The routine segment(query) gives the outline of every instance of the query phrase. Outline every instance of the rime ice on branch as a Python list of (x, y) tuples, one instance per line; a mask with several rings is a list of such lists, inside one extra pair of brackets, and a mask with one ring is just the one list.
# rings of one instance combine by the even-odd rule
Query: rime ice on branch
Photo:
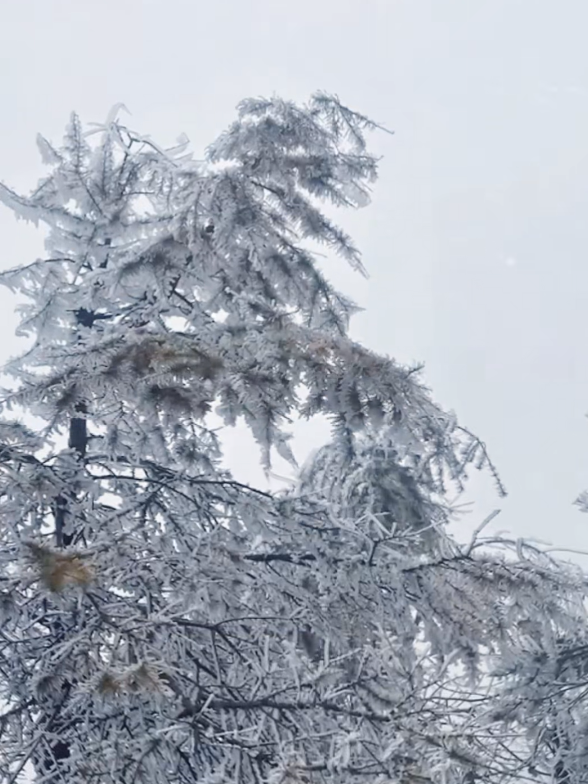
[[(25, 300), (19, 333), (30, 337), (30, 349), (7, 365), (16, 386), (4, 396), (4, 410), (15, 404), (38, 417), (35, 431), (6, 418), (0, 425), (0, 674), (0, 782), (12, 782), (31, 764), (39, 783), (147, 784), (388, 781), (518, 781), (533, 749), (497, 710), (504, 698), (492, 669), (523, 651), (529, 622), (546, 647), (558, 630), (585, 623), (577, 574), (529, 549), (503, 557), (479, 537), (462, 549), (447, 534), (446, 484), (462, 485), (468, 465), (493, 470), (482, 444), (435, 404), (416, 372), (351, 341), (346, 330), (355, 306), (332, 287), (318, 267), (311, 247), (320, 244), (362, 272), (361, 257), (348, 236), (328, 217), (326, 205), (357, 208), (367, 203), (377, 167), (363, 136), (377, 126), (328, 95), (317, 94), (303, 107), (276, 99), (244, 101), (236, 122), (209, 148), (204, 163), (193, 162), (184, 139), (168, 150), (124, 126), (115, 113), (88, 133), (73, 115), (60, 148), (38, 139), (49, 174), (27, 198), (1, 186), (0, 198), (18, 216), (48, 226), (47, 257), (4, 273), (1, 280)], [(333, 420), (333, 438), (305, 468), (296, 490), (274, 496), (240, 484), (221, 466), (221, 448), (211, 415), (230, 426), (242, 417), (258, 443), (263, 466), (269, 467), (273, 451), (292, 461), (288, 426), (292, 419), (322, 414)]]

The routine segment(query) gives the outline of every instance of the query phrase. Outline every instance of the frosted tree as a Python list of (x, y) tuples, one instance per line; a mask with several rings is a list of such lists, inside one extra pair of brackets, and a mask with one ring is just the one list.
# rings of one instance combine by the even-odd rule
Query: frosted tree
[[(511, 693), (494, 671), (513, 660), (532, 622), (541, 630), (582, 628), (582, 576), (533, 553), (476, 537), (460, 548), (447, 534), (446, 485), (462, 485), (468, 465), (492, 470), (483, 445), (433, 402), (418, 373), (351, 341), (346, 330), (354, 304), (337, 292), (320, 271), (313, 250), (320, 243), (362, 272), (360, 256), (349, 237), (327, 216), (334, 208), (366, 205), (378, 167), (363, 138), (373, 123), (322, 93), (302, 107), (276, 99), (245, 101), (235, 124), (210, 147), (203, 162), (193, 161), (183, 138), (170, 150), (125, 127), (115, 111), (105, 124), (85, 131), (73, 115), (60, 148), (38, 139), (49, 174), (27, 198), (2, 186), (0, 198), (18, 216), (47, 226), (47, 257), (5, 272), (1, 280), (25, 300), (19, 332), (29, 338), (28, 350), (6, 366), (15, 383), (4, 395), (0, 439), (0, 782), (14, 784), (30, 771), (38, 783), (149, 784), (299, 782), (500, 782), (521, 780), (530, 751), (520, 718), (512, 722), (497, 710)], [(329, 416), (333, 439), (305, 466), (296, 489), (273, 495), (239, 483), (223, 466), (219, 429), (244, 420), (259, 445), (261, 463), (268, 469), (274, 453), (292, 461), (288, 427), (295, 417)], [(10, 416), (10, 408), (32, 415), (28, 427)]]
[[(532, 760), (530, 772), (535, 775), (542, 771), (550, 771), (555, 784), (586, 784), (588, 780), (588, 745), (586, 741), (588, 729), (588, 636), (584, 623), (565, 629), (534, 625), (529, 627), (527, 635), (502, 663), (497, 675), (501, 683), (501, 703), (500, 712), (511, 721), (515, 720), (527, 730), (532, 741)], [(582, 493), (575, 502), (583, 512), (588, 511), (588, 493)]]

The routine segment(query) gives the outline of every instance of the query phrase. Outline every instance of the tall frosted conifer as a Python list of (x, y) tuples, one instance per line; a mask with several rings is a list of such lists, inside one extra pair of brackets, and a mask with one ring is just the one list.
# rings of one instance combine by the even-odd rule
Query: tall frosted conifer
[[(488, 466), (484, 447), (433, 402), (416, 373), (351, 341), (346, 330), (354, 305), (328, 284), (311, 251), (319, 243), (362, 272), (359, 252), (321, 206), (360, 207), (367, 203), (377, 161), (366, 151), (364, 135), (374, 124), (320, 93), (303, 107), (276, 99), (244, 101), (236, 122), (209, 148), (204, 162), (194, 163), (183, 140), (169, 150), (123, 126), (114, 112), (105, 125), (85, 131), (73, 115), (60, 148), (38, 139), (48, 174), (28, 198), (2, 187), (0, 198), (16, 215), (48, 227), (47, 257), (4, 273), (2, 279), (24, 302), (19, 332), (31, 340), (27, 352), (7, 365), (15, 387), (5, 395), (0, 445), (0, 772), (2, 784), (30, 775), (46, 784), (151, 784), (299, 782), (408, 782), (519, 781), (533, 750), (503, 709), (504, 694), (494, 673), (496, 661), (508, 664), (526, 644), (529, 623), (545, 637), (584, 622), (577, 576), (529, 549), (499, 556), (479, 536), (461, 548), (447, 535), (443, 493), (447, 483), (462, 484), (467, 466)], [(291, 460), (288, 426), (293, 419), (321, 414), (333, 421), (333, 439), (305, 467), (295, 490), (273, 495), (242, 485), (222, 468), (217, 425), (244, 420), (259, 445), (261, 463), (268, 468), (273, 452)], [(33, 428), (10, 419), (11, 404), (35, 416)]]

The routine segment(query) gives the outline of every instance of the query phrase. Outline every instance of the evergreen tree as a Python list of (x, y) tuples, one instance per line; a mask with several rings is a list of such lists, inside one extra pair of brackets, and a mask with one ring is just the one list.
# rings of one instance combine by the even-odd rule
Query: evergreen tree
[[(0, 698), (0, 781), (15, 783), (31, 764), (37, 782), (79, 784), (361, 781), (518, 781), (528, 761), (521, 723), (498, 714), (509, 695), (492, 669), (516, 655), (531, 623), (541, 631), (578, 628), (584, 621), (580, 576), (534, 552), (513, 549), (503, 556), (478, 536), (462, 548), (447, 535), (446, 484), (462, 485), (468, 465), (491, 468), (483, 445), (433, 402), (418, 373), (353, 342), (346, 331), (354, 307), (322, 275), (311, 249), (320, 242), (362, 272), (360, 256), (352, 241), (328, 216), (324, 205), (359, 207), (367, 203), (378, 162), (366, 149), (364, 136), (375, 124), (322, 93), (302, 107), (276, 99), (244, 101), (235, 124), (210, 147), (203, 163), (193, 162), (184, 139), (168, 150), (125, 127), (114, 112), (105, 124), (86, 133), (73, 115), (61, 148), (38, 139), (49, 174), (28, 198), (2, 187), (0, 199), (19, 216), (48, 226), (47, 257), (3, 274), (2, 280), (24, 299), (20, 332), (32, 339), (29, 349), (5, 368), (16, 380), (3, 402), (35, 416), (34, 427), (6, 418), (0, 423)], [(305, 466), (296, 489), (273, 495), (241, 484), (224, 469), (217, 425), (245, 421), (259, 445), (262, 464), (268, 469), (274, 452), (292, 461), (288, 425), (293, 419), (321, 414), (333, 420), (333, 439)]]
[[(588, 631), (584, 623), (564, 629), (535, 626), (517, 650), (505, 660), (497, 674), (501, 681), (501, 712), (524, 727), (532, 740), (532, 757), (531, 772), (549, 771), (555, 784), (586, 784), (588, 780), (588, 746), (587, 741), (588, 717), (586, 709), (588, 694)], [(588, 493), (583, 492), (575, 502), (582, 512), (588, 511)]]

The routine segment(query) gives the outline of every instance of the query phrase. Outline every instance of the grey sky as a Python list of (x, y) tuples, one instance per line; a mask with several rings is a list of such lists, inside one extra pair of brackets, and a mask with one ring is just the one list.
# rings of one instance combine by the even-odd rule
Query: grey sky
[[(588, 482), (588, 362), (585, 351), (588, 320), (588, 225), (585, 214), (588, 203), (588, 4), (581, 0), (299, 0), (294, 4), (272, 0), (3, 0), (0, 7), (1, 180), (18, 188), (31, 188), (41, 172), (34, 143), (37, 130), (57, 141), (72, 108), (86, 121), (102, 120), (112, 104), (122, 100), (131, 110), (133, 126), (167, 144), (185, 130), (198, 152), (232, 119), (235, 105), (243, 96), (274, 93), (300, 100), (317, 88), (335, 92), (346, 102), (396, 131), (373, 139), (376, 149), (385, 156), (371, 208), (342, 218), (363, 249), (371, 278), (367, 283), (329, 262), (331, 275), (368, 310), (355, 321), (354, 334), (374, 348), (405, 361), (424, 360), (434, 396), (486, 441), (510, 491), (499, 526), (588, 550), (588, 519), (570, 505)], [(38, 236), (2, 209), (3, 267), (28, 261), (39, 252)], [(480, 502), (470, 518), (474, 524), (496, 504), (486, 483), (475, 481), (472, 493)], [(15, 351), (10, 296), (0, 293), (5, 328), (1, 355)], [(313, 442), (314, 430), (305, 428), (301, 449)]]

